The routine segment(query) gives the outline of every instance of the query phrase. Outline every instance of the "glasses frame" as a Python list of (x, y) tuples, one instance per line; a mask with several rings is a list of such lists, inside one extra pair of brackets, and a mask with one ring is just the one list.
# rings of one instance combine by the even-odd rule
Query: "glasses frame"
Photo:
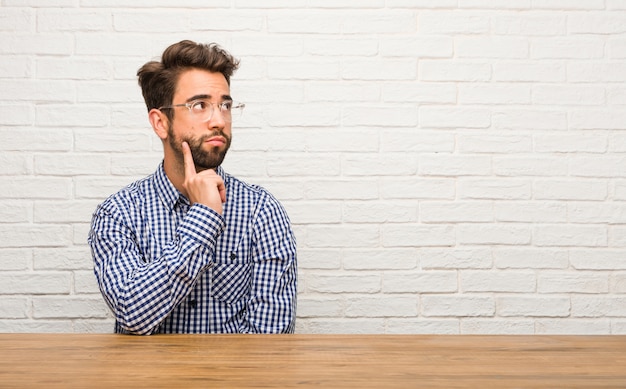
[[(232, 112), (234, 109), (237, 112), (241, 113), (245, 107), (245, 103), (240, 102), (232, 100), (226, 100), (219, 103), (215, 103), (211, 102), (206, 99), (197, 99), (185, 103), (159, 107), (158, 110), (169, 109), (173, 109), (179, 107), (186, 107), (193, 118), (198, 113), (194, 113), (193, 106), (201, 102), (206, 104), (211, 107), (210, 112), (207, 118), (201, 121), (204, 122), (208, 122), (212, 118), (215, 111), (215, 107), (217, 106), (225, 121), (232, 122), (233, 115), (225, 116), (223, 112)], [(232, 104), (230, 110), (223, 109), (223, 105), (228, 103)]]

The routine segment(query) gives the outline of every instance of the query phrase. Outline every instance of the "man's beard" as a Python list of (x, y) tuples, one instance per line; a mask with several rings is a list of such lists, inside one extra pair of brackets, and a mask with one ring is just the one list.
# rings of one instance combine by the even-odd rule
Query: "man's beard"
[[(184, 166), (184, 160), (182, 146), (182, 142), (186, 141), (190, 148), (196, 170), (199, 171), (210, 169), (214, 169), (221, 165), (230, 146), (231, 142), (231, 138), (221, 131), (215, 131), (209, 134), (196, 138), (187, 137), (187, 138), (176, 138), (171, 125), (168, 129), (168, 140), (170, 145), (175, 152), (181, 167)], [(203, 147), (205, 141), (210, 138), (217, 136), (223, 136), (226, 140), (225, 148), (221, 149), (214, 147), (210, 151), (205, 151)]]

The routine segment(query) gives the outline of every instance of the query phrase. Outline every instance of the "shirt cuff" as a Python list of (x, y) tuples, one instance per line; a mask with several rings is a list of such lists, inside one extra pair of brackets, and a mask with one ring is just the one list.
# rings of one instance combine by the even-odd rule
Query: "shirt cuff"
[(195, 203), (188, 211), (182, 223), (178, 227), (179, 233), (186, 235), (202, 244), (214, 248), (217, 237), (222, 233), (225, 227), (224, 217), (207, 206)]

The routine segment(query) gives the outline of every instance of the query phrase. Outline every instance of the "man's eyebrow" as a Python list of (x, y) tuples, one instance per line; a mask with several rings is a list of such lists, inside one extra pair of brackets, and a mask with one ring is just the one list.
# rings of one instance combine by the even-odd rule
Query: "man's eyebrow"
[[(211, 95), (203, 94), (198, 94), (200, 95), (195, 95), (187, 99), (186, 102), (189, 102), (202, 99), (210, 99), (211, 97)], [(232, 101), (232, 97), (229, 95), (226, 94), (221, 96), (223, 102), (224, 101)]]

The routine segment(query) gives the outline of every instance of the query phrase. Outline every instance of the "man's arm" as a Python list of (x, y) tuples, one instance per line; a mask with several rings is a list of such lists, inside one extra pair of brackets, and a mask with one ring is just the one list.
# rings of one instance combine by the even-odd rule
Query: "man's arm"
[(276, 199), (268, 195), (267, 201), (255, 223), (254, 234), (253, 270), (251, 294), (246, 309), (246, 319), (240, 332), (247, 333), (293, 333), (295, 328), (297, 297), (297, 262), (296, 243), (289, 219), (284, 209)]
[(165, 246), (160, 257), (151, 259), (140, 250), (132, 223), (113, 202), (108, 202), (99, 207), (94, 214), (88, 240), (91, 247), (95, 265), (95, 273), (103, 296), (121, 327), (133, 334), (152, 334), (167, 316), (191, 291), (199, 275), (211, 265), (210, 259), (214, 256), (216, 238), (224, 230), (224, 221), (220, 215), (202, 205), (192, 206), (177, 229), (175, 239)]

